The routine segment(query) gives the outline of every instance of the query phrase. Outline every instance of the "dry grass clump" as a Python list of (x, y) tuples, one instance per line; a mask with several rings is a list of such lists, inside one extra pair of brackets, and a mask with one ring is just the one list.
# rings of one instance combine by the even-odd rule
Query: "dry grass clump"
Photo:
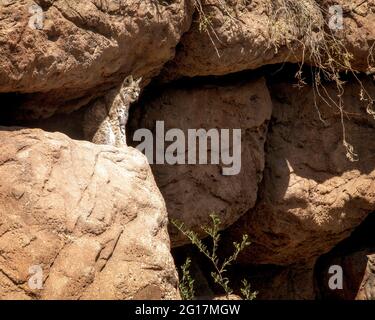
[[(299, 86), (305, 85), (303, 66), (307, 64), (311, 66), (311, 76), (313, 80), (314, 104), (320, 118), (324, 122), (318, 107), (317, 101), (318, 97), (331, 107), (336, 107), (341, 115), (342, 131), (343, 137), (342, 142), (346, 150), (347, 158), (352, 161), (358, 161), (358, 156), (349, 141), (345, 127), (345, 121), (350, 119), (344, 108), (343, 98), (345, 82), (341, 79), (343, 74), (351, 74), (360, 85), (359, 100), (367, 103), (367, 113), (375, 118), (375, 112), (373, 108), (374, 100), (364, 86), (358, 75), (360, 73), (353, 66), (353, 55), (348, 51), (345, 41), (345, 26), (336, 28), (332, 27), (332, 16), (333, 12), (329, 12), (329, 8), (324, 8), (315, 0), (267, 0), (267, 7), (269, 44), (266, 50), (272, 49), (277, 53), (280, 48), (288, 48), (289, 55), (294, 55), (300, 66), (299, 71), (295, 74)], [(199, 31), (207, 33), (219, 58), (220, 52), (215, 43), (221, 42), (215, 30), (208, 7), (215, 7), (220, 9), (232, 23), (241, 24), (234, 12), (235, 6), (231, 0), (193, 0), (198, 17)], [(375, 73), (375, 42), (370, 48), (367, 61), (369, 73)], [(367, 2), (362, 0), (359, 4), (354, 4), (347, 8), (342, 8), (344, 13), (353, 13)], [(328, 82), (334, 82), (337, 89), (335, 97), (329, 94), (324, 84)]]
[(194, 4), (198, 17), (198, 27), (200, 32), (205, 32), (208, 36), (215, 50), (218, 57), (220, 58), (220, 52), (217, 47), (216, 42), (222, 43), (216, 32), (212, 21), (213, 19), (211, 14), (206, 12), (208, 11), (204, 8), (210, 7), (214, 8), (215, 7), (223, 12), (227, 20), (231, 23), (237, 24), (240, 22), (234, 13), (234, 6), (231, 2), (231, 0), (194, 0)]
[[(373, 109), (374, 100), (363, 85), (358, 76), (358, 71), (352, 66), (353, 56), (348, 50), (344, 40), (345, 26), (332, 25), (332, 12), (322, 7), (315, 0), (272, 0), (269, 6), (269, 32), (270, 36), (269, 47), (273, 47), (277, 53), (280, 46), (287, 46), (291, 55), (302, 51), (302, 57), (299, 70), (296, 74), (299, 86), (305, 85), (302, 68), (305, 63), (316, 67), (311, 69), (311, 75), (313, 79), (313, 86), (316, 108), (322, 121), (324, 122), (319, 111), (316, 100), (318, 96), (330, 106), (335, 106), (340, 112), (343, 131), (343, 144), (346, 149), (348, 160), (357, 161), (358, 157), (353, 146), (349, 143), (345, 127), (345, 119), (349, 119), (343, 104), (344, 82), (341, 75), (345, 73), (351, 73), (360, 85), (359, 100), (367, 102), (367, 113), (375, 118), (375, 113)], [(335, 82), (338, 96), (334, 97), (329, 94), (324, 85), (325, 82)], [(374, 61), (374, 43), (369, 53), (368, 60), (369, 70), (373, 69)], [(342, 8), (343, 12), (356, 10), (361, 4), (351, 8)]]

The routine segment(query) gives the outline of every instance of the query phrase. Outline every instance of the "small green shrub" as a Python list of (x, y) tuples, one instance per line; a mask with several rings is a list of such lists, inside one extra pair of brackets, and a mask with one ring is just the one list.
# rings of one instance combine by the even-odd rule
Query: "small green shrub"
[[(251, 244), (248, 240), (248, 235), (243, 235), (241, 242), (233, 242), (234, 249), (233, 254), (221, 261), (220, 260), (217, 254), (220, 240), (220, 227), (221, 221), (215, 214), (211, 214), (212, 224), (211, 226), (202, 227), (202, 229), (212, 241), (212, 246), (211, 250), (207, 247), (194, 231), (188, 230), (183, 223), (175, 220), (171, 221), (173, 225), (189, 239), (191, 243), (197, 247), (200, 253), (201, 253), (209, 260), (214, 271), (211, 272), (211, 276), (215, 283), (223, 289), (227, 298), (233, 293), (233, 291), (230, 285), (230, 280), (227, 276), (228, 267), (232, 265), (237, 260), (239, 253)], [(194, 296), (193, 283), (188, 270), (190, 266), (191, 261), (189, 258), (182, 267), (183, 275), (180, 284), (180, 289), (182, 298)], [(251, 287), (247, 280), (243, 279), (242, 284), (241, 293), (244, 299), (252, 300), (256, 298), (257, 292), (251, 292)]]
[(187, 258), (185, 262), (181, 267), (182, 274), (182, 278), (179, 284), (180, 293), (183, 300), (193, 300), (195, 296), (194, 287), (194, 281), (191, 276), (190, 273), (191, 258)]

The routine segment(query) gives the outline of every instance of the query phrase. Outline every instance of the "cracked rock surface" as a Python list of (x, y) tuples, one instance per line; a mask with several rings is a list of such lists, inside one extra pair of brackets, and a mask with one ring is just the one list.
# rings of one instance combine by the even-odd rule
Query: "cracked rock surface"
[[(73, 0), (2, 0), (0, 6), (0, 92), (17, 92), (29, 94), (23, 108), (29, 111), (26, 115), (31, 118), (47, 117), (56, 112), (70, 112), (86, 104), (91, 99), (117, 84), (130, 74), (137, 78), (142, 77), (145, 85), (153, 76), (158, 74), (164, 63), (173, 58), (175, 49), (180, 37), (190, 27), (192, 12), (191, 0), (177, 0), (170, 3), (151, 0), (102, 1), (96, 0), (85, 1)], [(37, 13), (29, 9), (37, 4), (41, 8), (42, 20), (37, 28), (31, 28), (28, 23), (36, 21)]]
[[(375, 128), (373, 120), (366, 112), (366, 102), (358, 103), (357, 97), (360, 87), (356, 84), (346, 84), (344, 97), (346, 117), (344, 121), (348, 142), (354, 145), (359, 158), (357, 162), (347, 161), (342, 141), (342, 127), (339, 112), (319, 99), (315, 109), (313, 91), (307, 87), (297, 92), (290, 84), (283, 83), (272, 86), (271, 90), (274, 104), (273, 113), (266, 144), (266, 161), (263, 180), (261, 184), (256, 207), (245, 215), (229, 229), (228, 244), (239, 234), (247, 232), (252, 240), (252, 244), (239, 258), (245, 263), (287, 265), (299, 262), (309, 262), (332, 249), (338, 243), (350, 235), (353, 231), (375, 208), (375, 144), (373, 138)], [(374, 91), (372, 82), (364, 82), (368, 89)], [(333, 97), (334, 87), (330, 86), (328, 89)]]
[[(145, 157), (133, 148), (119, 149), (74, 141), (59, 133), (53, 134), (37, 130), (11, 130), (0, 127), (0, 176), (0, 299), (175, 299), (179, 297), (177, 286), (177, 276), (171, 255), (167, 230), (167, 215), (164, 201), (155, 183)], [(29, 268), (42, 268), (43, 289), (31, 290)]]

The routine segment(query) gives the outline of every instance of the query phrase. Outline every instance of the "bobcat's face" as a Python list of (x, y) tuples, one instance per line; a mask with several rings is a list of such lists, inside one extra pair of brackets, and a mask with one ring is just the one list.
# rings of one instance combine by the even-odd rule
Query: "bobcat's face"
[(136, 87), (129, 87), (126, 93), (130, 98), (131, 100), (131, 102), (133, 102), (137, 101), (140, 93), (140, 89)]
[(131, 75), (127, 77), (126, 77), (124, 81), (122, 86), (124, 91), (124, 95), (128, 96), (130, 98), (131, 102), (137, 101), (141, 90), (140, 89), (140, 83), (142, 80), (142, 78), (137, 79), (139, 80), (134, 80), (132, 76)]

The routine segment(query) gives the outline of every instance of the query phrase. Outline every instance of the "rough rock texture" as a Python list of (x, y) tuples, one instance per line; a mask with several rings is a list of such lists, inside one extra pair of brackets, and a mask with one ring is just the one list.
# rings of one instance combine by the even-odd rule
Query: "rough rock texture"
[[(312, 59), (310, 49), (333, 51), (332, 63), (353, 54), (353, 67), (362, 72), (375, 73), (375, 0), (257, 0), (247, 1), (225, 0), (0, 0), (0, 125), (38, 127), (66, 133), (73, 138), (123, 146), (128, 107), (145, 91), (142, 100), (134, 109), (129, 134), (140, 128), (155, 130), (156, 120), (165, 120), (165, 129), (178, 128), (186, 134), (188, 129), (242, 129), (242, 169), (239, 175), (223, 176), (223, 165), (152, 165), (159, 191), (145, 158), (132, 148), (119, 149), (71, 140), (61, 134), (50, 134), (35, 130), (0, 128), (0, 298), (51, 299), (99, 299), (178, 298), (176, 272), (169, 250), (165, 198), (170, 217), (179, 220), (202, 236), (201, 226), (210, 223), (209, 213), (218, 214), (225, 230), (220, 258), (245, 232), (254, 243), (239, 257), (234, 282), (249, 276), (261, 299), (307, 299), (318, 297), (335, 299), (373, 299), (373, 256), (369, 260), (365, 277), (365, 255), (373, 255), (369, 245), (320, 262), (320, 257), (350, 235), (375, 207), (375, 121), (366, 114), (355, 78), (363, 75), (342, 75), (348, 82), (344, 99), (345, 113), (343, 120), (335, 106), (327, 107), (320, 98), (315, 105), (314, 91), (308, 86), (300, 91), (286, 82), (296, 74), (298, 61), (319, 67), (326, 61), (323, 51)], [(328, 7), (339, 4), (344, 9), (344, 29), (333, 33), (343, 53), (321, 36), (330, 19)], [(333, 294), (327, 291), (327, 266), (333, 263), (342, 264), (348, 277), (344, 290)], [(29, 288), (29, 268), (41, 265), (43, 272), (44, 289), (36, 290)], [(342, 120), (345, 125), (346, 138), (359, 156), (359, 162), (348, 162), (342, 143)], [(122, 82), (131, 77), (144, 80), (126, 97), (117, 94)], [(170, 228), (172, 244), (177, 247), (188, 242), (176, 229)], [(216, 296), (214, 286), (202, 279), (202, 296)], [(207, 273), (200, 265), (193, 273), (207, 280)], [(375, 85), (367, 81), (370, 93), (375, 97)], [(311, 81), (310, 68), (305, 68), (306, 83)], [(287, 76), (277, 84), (282, 68)], [(333, 85), (329, 90), (333, 98), (338, 94)], [(251, 278), (252, 269), (258, 274)], [(295, 63), (285, 67), (284, 62)]]
[(282, 49), (277, 53), (270, 43), (270, 37), (269, 26), (270, 22), (268, 13), (270, 4), (265, 1), (234, 1), (202, 0), (204, 16), (209, 17), (211, 25), (201, 25), (202, 16), (196, 15), (193, 26), (183, 37), (179, 45), (175, 59), (167, 64), (166, 68), (163, 72), (163, 77), (167, 79), (176, 78), (183, 76), (189, 77), (211, 75), (222, 75), (249, 69), (255, 69), (267, 64), (284, 62), (283, 61), (289, 59), (293, 61), (300, 59), (289, 55), (289, 50)]
[[(314, 283), (314, 269), (312, 264), (295, 264), (281, 269), (275, 273), (262, 278), (262, 282), (253, 281), (252, 284), (259, 292), (258, 299), (263, 300), (312, 300), (315, 298)], [(259, 286), (255, 286), (257, 282)]]
[[(215, 213), (220, 217), (223, 229), (229, 226), (248, 210), (254, 206), (257, 196), (258, 184), (261, 180), (264, 166), (264, 143), (267, 130), (267, 125), (271, 115), (272, 105), (264, 79), (239, 82), (218, 83), (214, 84), (204, 83), (181, 87), (172, 87), (152, 95), (135, 108), (135, 113), (132, 118), (131, 129), (148, 128), (154, 131), (156, 120), (165, 120), (165, 131), (174, 128), (181, 128), (187, 137), (187, 129), (242, 129), (242, 166), (239, 175), (223, 176), (222, 171), (223, 165), (153, 165), (152, 168), (158, 185), (166, 201), (168, 213), (171, 218), (184, 222), (187, 227), (202, 234), (201, 226), (211, 223), (210, 214)], [(173, 246), (184, 244), (188, 241), (181, 233), (174, 229), (170, 231)], [(231, 131), (230, 142), (234, 135)]]
[(375, 0), (370, 0), (366, 1), (360, 0), (316, 0), (323, 8), (328, 8), (331, 6), (338, 5), (342, 6), (344, 14), (344, 21), (343, 30), (334, 34), (339, 38), (342, 39), (345, 47), (353, 56), (352, 63), (354, 68), (363, 72), (375, 72), (375, 58), (374, 54), (375, 30)]
[[(105, 1), (93, 0), (88, 1), (68, 0), (2, 0), (0, 6), (0, 92), (36, 93), (27, 97), (23, 107), (31, 109), (28, 116), (39, 117), (48, 117), (55, 111), (71, 111), (85, 104), (94, 96), (102, 94), (105, 90), (118, 84), (127, 76), (131, 74), (136, 78), (143, 77), (145, 83), (159, 72), (163, 65), (174, 56), (174, 50), (182, 34), (190, 27), (192, 12), (191, 0), (178, 0), (171, 2), (148, 0)], [(35, 8), (36, 3), (42, 8), (42, 13)], [(44, 16), (39, 19), (39, 12)]]
[[(348, 236), (375, 208), (375, 143), (372, 138), (375, 132), (374, 120), (366, 113), (364, 104), (358, 101), (359, 85), (347, 85), (344, 97), (346, 115), (345, 120), (347, 139), (354, 147), (359, 156), (359, 162), (350, 162), (345, 156), (345, 150), (342, 144), (342, 129), (339, 112), (333, 107), (328, 107), (318, 98), (317, 105), (325, 124), (319, 119), (318, 112), (314, 105), (313, 92), (308, 88), (298, 91), (290, 85), (281, 84), (272, 86), (274, 110), (266, 145), (266, 165), (256, 207), (237, 222), (229, 231), (228, 243), (239, 234), (248, 233), (253, 243), (240, 258), (243, 263), (287, 265), (305, 261), (310, 261), (330, 250), (339, 242)], [(366, 84), (371, 92), (375, 92), (375, 86), (368, 81)]]
[[(211, 75), (222, 75), (250, 69), (256, 69), (265, 65), (286, 62), (299, 62), (303, 61), (313, 64), (317, 63), (309, 57), (310, 48), (325, 47), (323, 33), (315, 31), (319, 28), (327, 29), (330, 21), (329, 8), (334, 5), (341, 5), (344, 13), (344, 30), (334, 31), (335, 37), (340, 40), (349, 53), (353, 54), (352, 67), (365, 73), (369, 68), (369, 64), (375, 67), (375, 59), (368, 60), (369, 53), (374, 51), (373, 44), (375, 40), (375, 1), (347, 0), (325, 0), (291, 1), (284, 1), (290, 4), (289, 12), (297, 12), (296, 16), (288, 17), (282, 1), (266, 1), (262, 0), (244, 1), (201, 0), (204, 15), (196, 14), (194, 22), (191, 28), (183, 37), (179, 45), (175, 59), (168, 63), (162, 77), (164, 81), (185, 76), (189, 77)], [(301, 41), (305, 43), (307, 54), (303, 54)]]
[[(170, 249), (167, 231), (167, 215), (164, 202), (157, 188), (145, 157), (132, 148), (119, 149), (71, 140), (61, 133), (51, 134), (39, 130), (0, 128), (0, 136), (0, 248), (0, 299), (161, 299), (178, 298), (177, 277)], [(32, 290), (29, 286), (29, 267), (40, 265), (43, 271), (43, 290)]]

